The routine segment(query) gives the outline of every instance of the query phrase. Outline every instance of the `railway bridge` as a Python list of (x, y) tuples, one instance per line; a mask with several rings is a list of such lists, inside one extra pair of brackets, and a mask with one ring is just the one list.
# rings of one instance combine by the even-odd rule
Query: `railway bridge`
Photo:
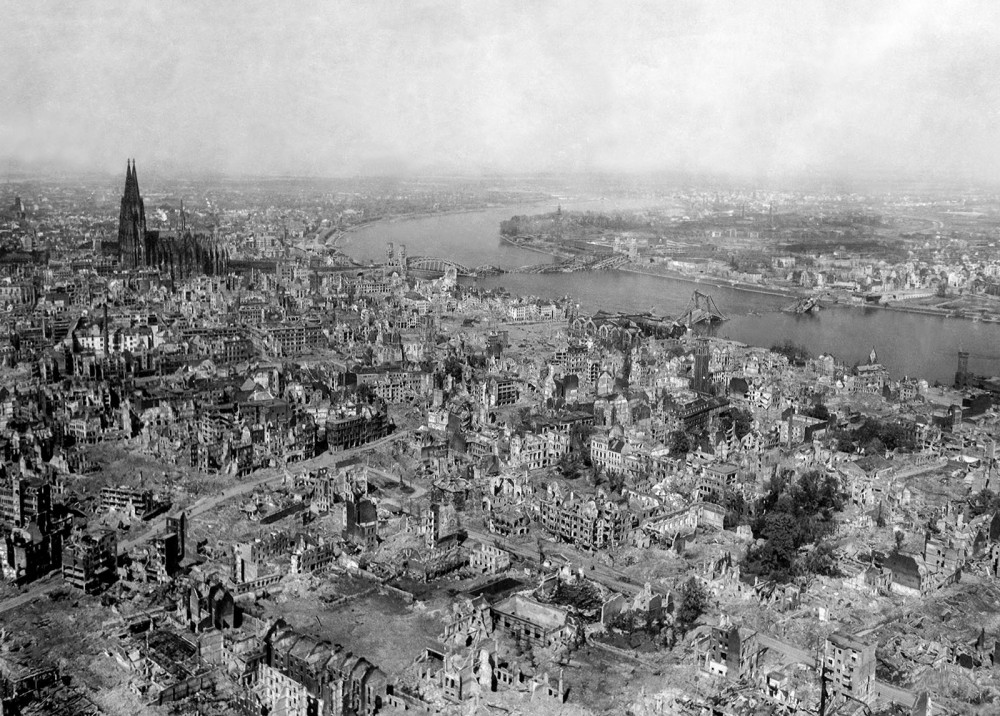
[(470, 276), (475, 275), (474, 270), (453, 261), (444, 258), (423, 256), (415, 256), (407, 258), (407, 270), (411, 272), (416, 272), (433, 278), (444, 276), (446, 272), (449, 268), (454, 268), (458, 276)]

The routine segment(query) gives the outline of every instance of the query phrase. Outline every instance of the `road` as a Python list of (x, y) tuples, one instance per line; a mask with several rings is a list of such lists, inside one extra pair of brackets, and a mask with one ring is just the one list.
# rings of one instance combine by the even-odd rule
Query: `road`
[[(399, 434), (393, 434), (379, 440), (354, 449), (337, 452), (325, 452), (311, 459), (290, 465), (286, 468), (270, 468), (263, 470), (218, 494), (201, 497), (183, 510), (189, 520), (217, 508), (223, 502), (251, 492), (256, 488), (267, 483), (278, 482), (284, 479), (286, 472), (299, 472), (330, 466), (339, 461), (374, 448), (398, 438)], [(36, 582), (19, 594), (0, 601), (0, 613), (8, 612), (42, 597), (51, 592), (64, 586), (61, 577), (57, 575), (40, 582)], [(125, 552), (154, 538), (165, 529), (167, 516), (165, 513), (152, 520), (142, 534), (119, 542), (119, 552)]]
[[(243, 482), (216, 495), (202, 497), (184, 509), (188, 520), (214, 509), (227, 500), (246, 494), (266, 483), (281, 481), (285, 477), (283, 472), (273, 474), (274, 470), (269, 468), (268, 474)], [(125, 552), (154, 538), (164, 530), (166, 525), (167, 514), (163, 514), (150, 522), (146, 530), (140, 535), (119, 542), (119, 552)]]
[[(265, 484), (282, 481), (287, 473), (299, 473), (325, 467), (329, 467), (338, 462), (390, 442), (400, 437), (394, 433), (381, 439), (357, 448), (335, 452), (325, 452), (313, 458), (281, 468), (267, 468), (216, 495), (203, 496), (183, 510), (189, 520), (216, 508), (225, 501), (244, 495)], [(119, 541), (120, 552), (127, 551), (154, 538), (165, 529), (167, 513), (154, 519), (142, 534), (130, 539)]]
[[(760, 644), (782, 654), (790, 660), (811, 665), (817, 670), (820, 666), (817, 662), (817, 655), (809, 652), (772, 636), (758, 632), (757, 638)], [(897, 687), (882, 681), (876, 680), (874, 687), (876, 696), (884, 702), (893, 702), (909, 708), (914, 705), (916, 698), (914, 693), (905, 689)]]
[(895, 687), (885, 682), (876, 680), (874, 688), (877, 696), (883, 701), (896, 703), (908, 708), (912, 708), (916, 700), (916, 695), (912, 692), (901, 688)]
[(0, 601), (0, 614), (12, 610), (29, 603), (59, 588), (64, 586), (61, 576), (49, 577), (49, 581), (37, 582), (33, 584), (23, 592), (15, 596)]

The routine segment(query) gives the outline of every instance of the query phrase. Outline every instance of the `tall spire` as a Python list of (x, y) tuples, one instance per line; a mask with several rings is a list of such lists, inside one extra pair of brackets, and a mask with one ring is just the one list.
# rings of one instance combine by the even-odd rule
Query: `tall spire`
[(146, 228), (143, 202), (138, 187), (135, 159), (127, 158), (126, 181), (121, 203), (121, 208), (119, 220), (119, 260), (124, 268), (133, 268), (144, 265), (144, 240)]
[(138, 197), (139, 193), (134, 158), (127, 160), (127, 170), (125, 191), (124, 194), (130, 198)]

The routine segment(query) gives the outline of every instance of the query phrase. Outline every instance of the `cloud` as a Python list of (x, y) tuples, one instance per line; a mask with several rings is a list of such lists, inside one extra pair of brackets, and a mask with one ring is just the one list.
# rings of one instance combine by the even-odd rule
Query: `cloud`
[(334, 175), (410, 171), (696, 171), (754, 177), (804, 173), (953, 175), (996, 182), (1000, 143), (994, 130), (1000, 105), (1000, 47), (995, 44), (998, 11), (988, 2), (935, 3), (918, 1), (878, 3), (784, 2), (759, 3), (563, 2), (266, 3), (265, 2), (20, 4), (6, 8), (0, 41), (0, 158), (117, 170), (125, 156), (189, 171)]

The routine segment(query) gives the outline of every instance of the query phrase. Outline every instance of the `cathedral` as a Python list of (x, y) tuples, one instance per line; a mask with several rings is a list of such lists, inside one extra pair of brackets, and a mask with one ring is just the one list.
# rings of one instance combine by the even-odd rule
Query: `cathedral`
[(158, 269), (163, 277), (178, 280), (200, 275), (220, 275), (225, 273), (228, 265), (228, 252), (219, 243), (213, 234), (195, 233), (187, 228), (182, 209), (180, 230), (147, 230), (144, 203), (140, 194), (134, 161), (128, 161), (125, 188), (121, 201), (118, 238), (118, 253), (119, 265), (125, 269)]

